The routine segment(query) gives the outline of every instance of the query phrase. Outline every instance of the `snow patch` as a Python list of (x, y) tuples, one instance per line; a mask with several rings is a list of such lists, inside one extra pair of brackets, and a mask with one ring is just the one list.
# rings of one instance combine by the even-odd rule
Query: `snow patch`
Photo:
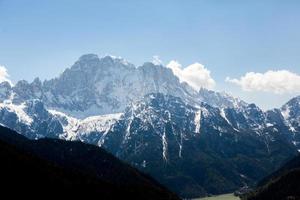
[(0, 103), (0, 109), (6, 109), (10, 112), (11, 112), (15, 113), (18, 117), (19, 121), (28, 125), (31, 125), (33, 121), (33, 120), (29, 115), (28, 116), (24, 110), (27, 107), (25, 103), (19, 104), (21, 105), (17, 105), (10, 103), (6, 102), (4, 103)]
[(226, 122), (230, 125), (231, 125), (230, 121), (227, 119), (226, 114), (224, 109), (223, 107), (220, 111), (220, 116), (221, 114), (222, 118), (224, 118)]
[(163, 152), (163, 158), (166, 162), (167, 160), (167, 151), (168, 145), (166, 137), (166, 131), (164, 130), (162, 137)]
[(281, 113), (283, 117), (285, 120), (289, 119), (290, 115), (290, 109), (287, 105), (287, 107), (285, 107), (285, 109), (281, 111)]
[(201, 109), (199, 109), (195, 114), (194, 122), (195, 126), (195, 133), (200, 133), (201, 121)]
[(75, 140), (80, 139), (80, 136), (88, 134), (92, 132), (96, 132), (103, 133), (102, 138), (99, 142), (99, 145), (102, 145), (101, 141), (104, 140), (103, 136), (106, 136), (107, 133), (115, 122), (120, 119), (122, 113), (110, 114), (106, 115), (94, 116), (83, 119), (77, 119), (73, 117), (71, 117), (61, 112), (54, 110), (49, 110), (49, 114), (50, 113), (55, 116), (59, 119), (64, 129), (64, 138), (70, 140)]

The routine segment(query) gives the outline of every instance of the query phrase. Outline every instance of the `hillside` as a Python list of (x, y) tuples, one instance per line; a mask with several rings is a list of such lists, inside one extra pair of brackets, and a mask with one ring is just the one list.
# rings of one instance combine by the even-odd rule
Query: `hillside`
[(300, 156), (298, 156), (291, 160), (278, 170), (270, 175), (264, 179), (258, 184), (258, 188), (253, 192), (247, 195), (244, 199), (249, 200), (263, 200), (267, 199), (274, 200), (296, 200), (300, 199)]
[(1, 191), (13, 194), (16, 189), (24, 195), (34, 196), (37, 194), (51, 191), (49, 195), (62, 195), (75, 196), (82, 195), (91, 197), (96, 195), (104, 199), (118, 199), (122, 198), (137, 199), (179, 199), (173, 194), (169, 192), (149, 177), (139, 172), (133, 168), (115, 158), (111, 155), (100, 148), (78, 142), (70, 142), (48, 139), (37, 141), (31, 141), (20, 135), (4, 127), (0, 127), (0, 157), (1, 161), (0, 170)]

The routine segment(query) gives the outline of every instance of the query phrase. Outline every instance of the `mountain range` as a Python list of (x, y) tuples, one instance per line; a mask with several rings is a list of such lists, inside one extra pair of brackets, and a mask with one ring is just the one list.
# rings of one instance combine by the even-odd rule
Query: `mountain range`
[(137, 67), (122, 58), (107, 56), (100, 58), (92, 53), (82, 56), (69, 68), (56, 78), (49, 80), (41, 81), (37, 78), (31, 83), (20, 81), (13, 86), (7, 82), (0, 83), (0, 123), (31, 139), (51, 138), (78, 141), (102, 147), (124, 161), (152, 176), (161, 183), (181, 196), (186, 198), (230, 192), (244, 185), (252, 185), (269, 173), (277, 168), (286, 160), (298, 154), (300, 147), (300, 96), (292, 99), (280, 108), (264, 111), (254, 104), (245, 102), (226, 93), (208, 90), (203, 88), (197, 91), (184, 82), (180, 81), (169, 68), (149, 62)]

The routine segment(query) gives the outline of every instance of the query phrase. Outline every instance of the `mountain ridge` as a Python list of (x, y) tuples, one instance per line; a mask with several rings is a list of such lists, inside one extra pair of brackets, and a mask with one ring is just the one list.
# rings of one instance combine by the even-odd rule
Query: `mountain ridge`
[[(55, 195), (74, 197), (84, 196), (87, 197), (93, 197), (96, 195), (102, 198), (111, 199), (127, 198), (134, 199), (180, 199), (170, 192), (151, 178), (117, 159), (102, 149), (89, 145), (78, 142), (70, 142), (50, 139), (36, 140), (38, 141), (30, 140), (6, 128), (0, 126), (0, 158), (2, 162), (0, 169), (3, 194), (15, 192), (16, 187), (25, 196), (36, 197), (47, 192), (51, 189), (50, 196)], [(87, 157), (83, 155), (90, 155)]]
[[(37, 77), (31, 84), (24, 80), (17, 82), (15, 86), (11, 86), (8, 82), (0, 84), (0, 101), (9, 100), (16, 104), (20, 104), (27, 100), (38, 99), (44, 102), (45, 106), (50, 109), (60, 111), (77, 118), (85, 118), (94, 115), (108, 114), (122, 112), (131, 101), (137, 100), (150, 93), (161, 93), (180, 97), (189, 103), (195, 105), (200, 101), (208, 101), (205, 97), (210, 94), (210, 99), (214, 98), (216, 102), (210, 101), (210, 103), (216, 106), (233, 106), (243, 102), (227, 95), (224, 95), (203, 89), (197, 92), (185, 82), (181, 83), (178, 78), (173, 74), (172, 70), (161, 65), (156, 65), (150, 62), (146, 62), (141, 66), (137, 67), (121, 58), (107, 56), (100, 58), (94, 54), (87, 54), (80, 57), (71, 67), (66, 69), (59, 77), (48, 80), (42, 81)], [(227, 101), (223, 104), (222, 99)]]

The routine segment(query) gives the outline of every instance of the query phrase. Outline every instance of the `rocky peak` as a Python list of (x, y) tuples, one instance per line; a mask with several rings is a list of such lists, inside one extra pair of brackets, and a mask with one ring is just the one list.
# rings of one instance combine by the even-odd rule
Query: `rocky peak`
[(224, 92), (218, 92), (210, 90), (203, 88), (202, 87), (199, 91), (198, 95), (200, 100), (209, 104), (212, 106), (218, 107), (221, 108), (237, 108), (239, 109), (244, 107), (247, 106), (247, 103), (226, 93)]
[(295, 118), (300, 118), (300, 96), (296, 96), (298, 97), (293, 98), (284, 105), (283, 105), (281, 109), (283, 114), (286, 119)]
[(42, 83), (40, 79), (38, 77), (36, 78), (35, 78), (33, 82), (31, 84), (32, 86), (41, 88), (42, 87)]
[(0, 84), (0, 88), (8, 88), (8, 89), (12, 88), (11, 84), (7, 81), (2, 82)]
[[(87, 54), (82, 56), (69, 68), (64, 71), (59, 77), (42, 82), (37, 78), (31, 83), (24, 81), (19, 81), (12, 89), (14, 93), (13, 103), (21, 103), (28, 100), (39, 99), (44, 103), (46, 107), (63, 112), (77, 118), (83, 118), (96, 115), (109, 114), (123, 112), (127, 105), (134, 101), (138, 100), (151, 93), (160, 93), (176, 97), (180, 97), (183, 101), (195, 107), (199, 106), (203, 102), (217, 108), (233, 108), (242, 112), (247, 108), (247, 103), (244, 102), (225, 93), (220, 93), (202, 88), (198, 93), (185, 83), (180, 83), (179, 79), (173, 74), (172, 70), (159, 64), (157, 65), (151, 62), (145, 62), (142, 66), (137, 67), (120, 57), (106, 56), (100, 58), (95, 54)], [(3, 98), (9, 98), (9, 94), (5, 94)]]
[(10, 100), (12, 92), (12, 87), (10, 83), (6, 81), (1, 83), (0, 84), (0, 101), (5, 101)]
[(20, 80), (22, 81), (18, 81), (16, 85), (13, 87), (14, 97), (13, 102), (19, 104), (25, 101), (26, 100), (31, 99), (32, 95), (32, 91), (29, 83), (25, 80)]
[(138, 68), (144, 73), (149, 75), (147, 76), (153, 77), (157, 79), (161, 79), (167, 81), (175, 81), (179, 83), (179, 79), (173, 74), (172, 70), (161, 65), (156, 65), (151, 62), (146, 62), (140, 67)]
[(82, 55), (79, 59), (78, 62), (84, 62), (95, 61), (99, 61), (99, 58), (97, 54), (86, 54)]
[(24, 88), (29, 86), (29, 85), (28, 81), (24, 80), (19, 80), (21, 81), (18, 81), (14, 88)]
[(120, 66), (132, 68), (135, 68), (135, 66), (123, 58), (110, 55), (107, 55), (103, 57), (100, 60), (101, 64), (105, 66), (108, 66), (112, 67), (117, 66), (121, 67)]
[(63, 77), (67, 76), (71, 74), (78, 73), (90, 73), (96, 70), (99, 66), (100, 60), (98, 56), (94, 54), (84, 54), (86, 55), (82, 55), (69, 69), (65, 70), (63, 74), (62, 75)]
[(41, 102), (43, 101), (37, 100), (30, 100), (26, 102), (25, 112), (29, 114), (30, 115), (34, 116), (38, 116), (41, 119), (43, 119), (49, 115), (48, 112), (44, 106), (45, 105)]

